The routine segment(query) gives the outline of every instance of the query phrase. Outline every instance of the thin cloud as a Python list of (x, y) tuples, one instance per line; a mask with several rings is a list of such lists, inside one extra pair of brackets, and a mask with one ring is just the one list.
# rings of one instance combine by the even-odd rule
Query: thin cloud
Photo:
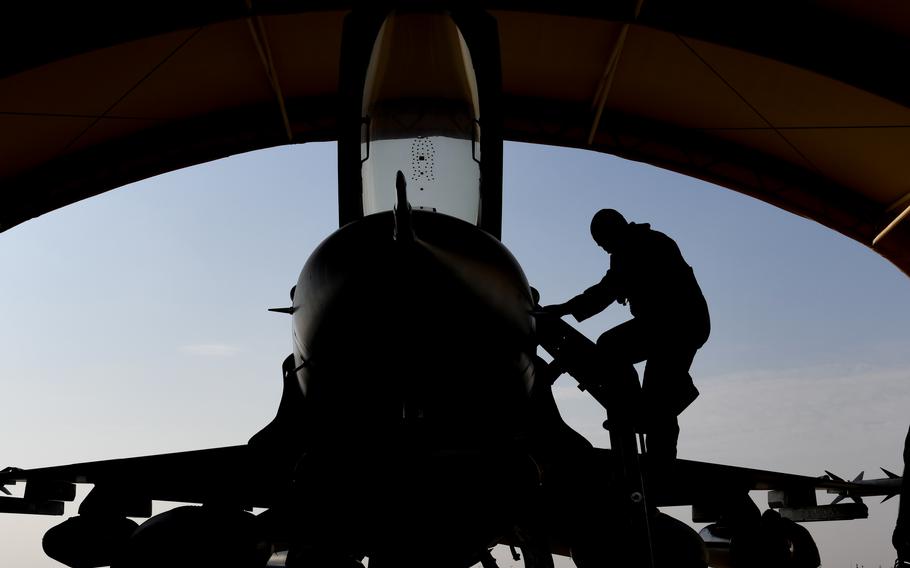
[[(869, 365), (818, 365), (776, 370), (760, 370), (695, 378), (701, 395), (680, 417), (682, 432), (679, 450), (682, 457), (757, 467), (789, 468), (802, 473), (820, 474), (823, 468), (870, 469), (880, 465), (899, 469), (900, 451), (909, 420), (907, 410), (910, 406), (910, 367), (880, 367)], [(607, 441), (601, 426), (605, 413), (588, 395), (574, 388), (556, 386), (554, 394), (563, 416), (574, 428), (600, 446)]]
[(863, 470), (874, 475), (879, 466), (900, 469), (901, 451), (909, 420), (907, 410), (910, 406), (910, 369), (903, 367), (890, 368), (818, 366), (721, 377), (700, 383), (702, 395), (681, 417), (680, 455), (690, 458), (811, 475), (821, 475), (825, 469), (852, 476)]
[(230, 357), (240, 352), (239, 348), (228, 344), (211, 343), (207, 344), (194, 344), (181, 346), (179, 350), (184, 353), (207, 357)]

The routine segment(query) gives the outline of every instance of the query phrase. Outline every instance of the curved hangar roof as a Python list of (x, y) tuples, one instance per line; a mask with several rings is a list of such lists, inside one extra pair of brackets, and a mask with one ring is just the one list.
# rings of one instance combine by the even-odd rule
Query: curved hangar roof
[[(674, 170), (734, 189), (824, 224), (855, 239), (874, 248), (910, 275), (910, 220), (894, 223), (910, 205), (910, 83), (910, 6), (903, 2), (722, 0), (482, 1), (497, 20), (501, 37), (506, 139), (593, 149)], [(244, 151), (281, 144), (334, 139), (341, 23), (350, 4), (339, 1), (244, 0), (162, 1), (142, 3), (72, 3), (47, 7), (39, 2), (6, 11), (0, 58), (0, 231), (67, 204), (155, 174)]]

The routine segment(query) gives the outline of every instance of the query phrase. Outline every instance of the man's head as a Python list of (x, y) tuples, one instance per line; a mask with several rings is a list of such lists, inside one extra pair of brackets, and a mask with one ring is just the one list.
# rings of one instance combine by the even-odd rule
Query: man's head
[(592, 219), (590, 228), (592, 237), (597, 244), (603, 248), (606, 252), (611, 253), (616, 249), (616, 245), (623, 239), (628, 223), (620, 213), (612, 209), (602, 209), (596, 213)]

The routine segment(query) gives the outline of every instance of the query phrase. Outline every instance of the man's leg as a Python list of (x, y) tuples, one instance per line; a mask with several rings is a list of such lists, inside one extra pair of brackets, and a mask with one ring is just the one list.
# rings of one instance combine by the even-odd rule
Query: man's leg
[(694, 351), (678, 349), (674, 346), (667, 346), (662, 350), (656, 345), (653, 354), (648, 360), (644, 373), (642, 395), (645, 414), (645, 427), (649, 477), (655, 485), (665, 485), (671, 482), (677, 453), (677, 445), (680, 431), (677, 416), (681, 410), (692, 399), (691, 380), (688, 371), (694, 357)]
[(646, 440), (649, 468), (653, 471), (657, 469), (662, 471), (671, 468), (677, 456), (677, 445), (680, 431), (677, 416), (667, 415), (652, 418), (646, 425)]
[(654, 550), (650, 525), (654, 510), (649, 504), (636, 440), (635, 431), (640, 423), (640, 388), (637, 374), (633, 365), (648, 355), (640, 348), (647, 344), (642, 336), (645, 330), (640, 321), (633, 319), (602, 334), (597, 343), (597, 354), (601, 367), (603, 386), (599, 400), (606, 408), (608, 416), (610, 441), (612, 452), (612, 489), (606, 495), (612, 503), (611, 510), (620, 511), (618, 517), (625, 520), (610, 530), (623, 545), (616, 550), (619, 557), (606, 559), (601, 552), (591, 556), (585, 553), (602, 549), (602, 539), (586, 539), (588, 546), (573, 547), (572, 555), (577, 567), (587, 568), (613, 564), (638, 567), (651, 567), (654, 563)]
[(600, 356), (605, 376), (603, 381), (609, 381), (613, 387), (611, 391), (624, 393), (628, 397), (623, 402), (630, 411), (630, 417), (639, 423), (640, 407), (640, 392), (637, 373), (633, 365), (648, 358), (648, 348), (650, 343), (647, 339), (647, 330), (640, 320), (632, 319), (606, 331), (597, 339), (597, 349)]

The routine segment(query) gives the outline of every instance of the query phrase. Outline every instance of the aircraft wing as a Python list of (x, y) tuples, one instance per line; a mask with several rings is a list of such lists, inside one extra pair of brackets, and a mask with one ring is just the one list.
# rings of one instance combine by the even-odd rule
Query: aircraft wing
[[(78, 507), (80, 516), (59, 526), (67, 528), (66, 535), (79, 537), (83, 525), (75, 522), (94, 510), (110, 511), (112, 506), (123, 517), (151, 517), (153, 500), (238, 506), (247, 509), (255, 507), (271, 509), (288, 497), (290, 476), (286, 466), (248, 445), (220, 448), (83, 463), (25, 470), (9, 468), (0, 472), (0, 489), (21, 482), (26, 484), (23, 497), (0, 497), (0, 513), (25, 513), (63, 516), (65, 502), (76, 498), (75, 483), (89, 483), (95, 486)], [(715, 523), (721, 521), (725, 503), (747, 497), (752, 490), (768, 490), (768, 505), (793, 522), (866, 518), (869, 512), (859, 496), (891, 493), (888, 487), (881, 489), (877, 483), (884, 480), (871, 480), (865, 483), (849, 482), (833, 476), (814, 477), (688, 460), (677, 460), (670, 489), (648, 497), (651, 504), (658, 506), (692, 505), (692, 522)], [(548, 540), (542, 553), (570, 555), (567, 535), (557, 529)], [(599, 470), (593, 478), (603, 481), (610, 480), (614, 456), (610, 450), (596, 449)], [(836, 493), (841, 497), (851, 497), (853, 502), (818, 505), (815, 498), (818, 489)], [(510, 534), (501, 543), (521, 546), (524, 554), (535, 554), (542, 551), (525, 538)], [(710, 545), (722, 552), (729, 549), (730, 541), (721, 539), (720, 544), (711, 541)], [(570, 503), (568, 508), (582, 518), (589, 512)], [(278, 530), (275, 542), (287, 546)], [(549, 515), (559, 527), (561, 514)], [(588, 489), (599, 492), (604, 487), (598, 483)], [(709, 531), (707, 536), (720, 538)]]
[(691, 503), (699, 497), (726, 490), (775, 490), (784, 491), (807, 490), (823, 490), (834, 489), (846, 491), (852, 488), (851, 482), (833, 480), (826, 476), (815, 477), (703, 462), (679, 459), (676, 466), (677, 485), (686, 488), (680, 490), (680, 498)]
[[(10, 467), (0, 473), (0, 486), (10, 486), (22, 481), (26, 483), (24, 498), (0, 497), (0, 512), (51, 514), (62, 514), (63, 502), (75, 500), (75, 483), (91, 484), (136, 502), (164, 501), (198, 503), (217, 502), (234, 504), (248, 508), (255, 507), (268, 508), (274, 505), (286, 490), (288, 475), (246, 444), (210, 449), (81, 463), (23, 470)], [(681, 459), (677, 463), (672, 490), (655, 495), (655, 505), (665, 506), (709, 504), (730, 495), (756, 490), (771, 491), (770, 503), (784, 509), (817, 507), (814, 492), (823, 490), (841, 495), (889, 495), (893, 490), (884, 486), (877, 493), (864, 484), (824, 476), (814, 477)], [(855, 518), (862, 512), (856, 507), (860, 502), (840, 505), (821, 505)], [(610, 462), (612, 454), (610, 449), (597, 450), (605, 462)]]
[[(783, 516), (795, 521), (843, 520), (868, 517), (868, 510), (859, 495), (886, 497), (894, 492), (890, 486), (871, 487), (857, 482), (847, 481), (825, 475), (815, 477), (678, 459), (675, 495), (667, 495), (662, 505), (673, 505), (711, 503), (721, 496), (755, 490), (768, 491), (768, 506), (777, 509)], [(839, 496), (833, 504), (817, 504), (816, 491), (825, 491)], [(837, 504), (845, 497), (852, 497), (852, 502)]]
[[(648, 497), (649, 504), (658, 506), (693, 505), (693, 520), (699, 521), (697, 511), (705, 511), (705, 520), (713, 516), (722, 508), (724, 499), (745, 495), (752, 490), (769, 490), (769, 506), (779, 510), (781, 515), (795, 521), (842, 520), (868, 517), (868, 510), (860, 497), (875, 495), (892, 496), (901, 479), (886, 471), (889, 479), (862, 481), (862, 474), (850, 483), (829, 473), (818, 478), (791, 474), (686, 460), (677, 460), (673, 471), (667, 476), (671, 481), (655, 488)], [(607, 390), (603, 386), (598, 349), (592, 341), (561, 319), (537, 306), (537, 335), (540, 345), (552, 356), (557, 367), (571, 376), (607, 410)], [(819, 506), (816, 497), (816, 490), (823, 490), (839, 495), (833, 504)], [(620, 469), (610, 465), (609, 450), (601, 450), (603, 457), (600, 464), (604, 475)], [(852, 503), (838, 503), (846, 497), (852, 498)]]
[[(0, 487), (26, 482), (23, 498), (0, 497), (0, 512), (63, 515), (63, 502), (75, 500), (75, 484), (87, 483), (129, 504), (132, 512), (143, 512), (152, 500), (198, 503), (217, 502), (235, 504), (246, 508), (271, 506), (284, 487), (277, 472), (278, 467), (269, 465), (248, 444), (210, 449), (100, 461), (25, 470), (8, 467), (0, 473)], [(149, 514), (130, 514), (141, 518)]]

